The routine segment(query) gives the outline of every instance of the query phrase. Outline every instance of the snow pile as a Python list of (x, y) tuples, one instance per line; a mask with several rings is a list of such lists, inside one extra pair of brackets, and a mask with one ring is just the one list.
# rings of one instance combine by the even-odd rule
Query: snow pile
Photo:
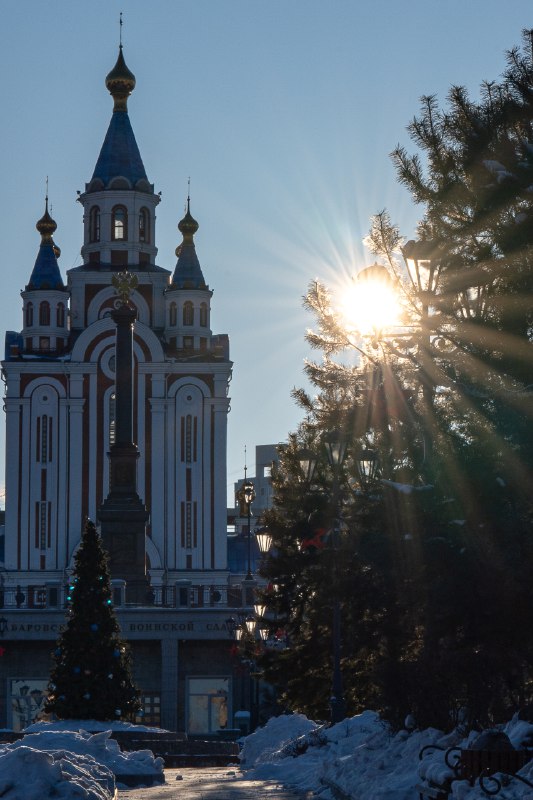
[[(451, 747), (468, 747), (478, 734), (473, 733), (465, 739), (456, 731), (446, 735), (435, 729), (392, 732), (389, 726), (374, 712), (367, 711), (328, 728), (317, 725), (300, 715), (278, 717), (269, 721), (266, 726), (244, 740), (241, 765), (246, 771), (246, 778), (274, 780), (303, 793), (313, 793), (326, 800), (342, 798), (354, 800), (411, 800), (419, 795), (415, 787), (422, 782), (431, 780), (438, 784), (455, 776), (444, 760), (444, 751)], [(533, 739), (533, 725), (514, 719), (503, 730), (516, 748)], [(471, 787), (465, 780), (452, 782), (451, 800), (480, 800), (487, 797), (479, 786)], [(533, 797), (533, 790), (513, 778), (505, 789), (505, 797), (509, 800), (523, 800)], [(520, 775), (533, 781), (533, 763), (521, 770)], [(427, 749), (421, 761), (418, 754), (425, 745), (436, 745), (436, 750)], [(485, 784), (494, 790), (495, 783)]]
[(293, 741), (298, 737), (317, 728), (316, 724), (303, 715), (299, 714), (285, 715), (277, 717), (271, 717), (263, 728), (259, 728), (253, 733), (245, 738), (240, 757), (242, 767), (246, 768), (262, 761), (274, 761), (277, 752), (286, 744)]
[(115, 795), (115, 780), (111, 771), (88, 757), (75, 757), (70, 753), (62, 751), (52, 753), (40, 752), (25, 746), (20, 746), (15, 749), (8, 747), (0, 749), (0, 795), (3, 800), (45, 800), (51, 797), (62, 800), (109, 800)]
[(78, 756), (89, 756), (96, 762), (106, 767), (116, 775), (158, 775), (163, 782), (163, 769), (164, 763), (162, 757), (155, 758), (150, 750), (142, 750), (130, 752), (122, 752), (117, 741), (110, 738), (111, 731), (107, 730), (92, 734), (82, 730), (78, 732), (63, 730), (55, 731), (51, 730), (27, 734), (19, 741), (9, 745), (9, 749), (15, 749), (22, 746), (31, 748), (35, 750), (50, 752), (54, 751), (69, 752)]
[(35, 722), (24, 729), (24, 733), (30, 733), (46, 731), (80, 731), (80, 730), (93, 732), (106, 731), (124, 731), (158, 733), (169, 733), (166, 729), (159, 728), (152, 726), (146, 726), (120, 721), (106, 721), (88, 720), (79, 720), (55, 721), (54, 722), (44, 721)]
[[(14, 743), (0, 747), (0, 797), (4, 800), (45, 800), (53, 797), (62, 800), (109, 800), (115, 796), (115, 775), (119, 781), (122, 776), (150, 776), (153, 782), (164, 783), (163, 759), (154, 757), (151, 751), (122, 752), (117, 741), (110, 738), (111, 732), (109, 728), (91, 734), (83, 730), (73, 731), (72, 727), (85, 725), (92, 728), (105, 727), (105, 723), (71, 722), (50, 724), (40, 723), (30, 726), (31, 731)], [(123, 724), (118, 729), (140, 730), (138, 726)], [(117, 724), (113, 723), (113, 728), (117, 730)], [(155, 730), (142, 727), (141, 730)]]

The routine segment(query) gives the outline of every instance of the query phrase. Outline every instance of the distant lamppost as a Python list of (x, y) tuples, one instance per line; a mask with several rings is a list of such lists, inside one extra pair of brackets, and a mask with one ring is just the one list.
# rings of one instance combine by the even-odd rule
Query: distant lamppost
[(255, 489), (253, 483), (249, 480), (245, 480), (242, 487), (242, 495), (246, 504), (247, 520), (247, 574), (245, 580), (248, 581), (253, 581), (253, 578), (251, 570), (251, 506), (255, 498)]
[[(252, 729), (256, 727), (259, 703), (259, 683), (260, 675), (257, 671), (255, 645), (258, 622), (256, 615), (250, 612), (246, 616), (240, 613), (238, 623), (232, 616), (225, 621), (229, 636), (237, 643), (234, 653), (239, 657), (240, 665), (239, 669), (241, 688), (241, 712), (247, 715), (252, 725)], [(256, 689), (254, 694), (252, 678), (256, 683)], [(263, 640), (261, 629), (258, 630)], [(248, 703), (246, 703), (246, 694), (248, 698)]]

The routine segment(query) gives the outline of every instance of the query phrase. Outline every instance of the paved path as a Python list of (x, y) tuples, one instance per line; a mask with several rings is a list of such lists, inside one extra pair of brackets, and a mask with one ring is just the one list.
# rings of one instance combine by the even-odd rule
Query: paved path
[(241, 773), (238, 768), (227, 767), (201, 768), (165, 769), (166, 783), (156, 787), (118, 790), (118, 800), (301, 800), (301, 796), (272, 781), (245, 780), (240, 778)]

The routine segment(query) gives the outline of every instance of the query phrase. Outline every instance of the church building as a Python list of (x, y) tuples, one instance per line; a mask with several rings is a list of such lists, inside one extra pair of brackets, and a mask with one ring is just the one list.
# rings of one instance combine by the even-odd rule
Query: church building
[(83, 209), (83, 240), (80, 263), (63, 277), (57, 261), (61, 253), (55, 242), (56, 228), (46, 201), (44, 214), (36, 226), (41, 238), (34, 266), (28, 265), (22, 299), (21, 332), (8, 331), (2, 371), (6, 390), (6, 489), (5, 556), (0, 578), (0, 726), (17, 727), (27, 699), (43, 691), (49, 675), (49, 655), (64, 617), (65, 589), (86, 517), (98, 521), (111, 484), (109, 452), (116, 437), (116, 326), (111, 315), (117, 307), (116, 276), (127, 273), (132, 289), (129, 300), (136, 313), (133, 333), (132, 416), (133, 439), (138, 450), (136, 489), (146, 509), (145, 558), (150, 590), (146, 603), (130, 604), (123, 576), (112, 573), (115, 603), (123, 634), (131, 643), (135, 676), (144, 696), (146, 721), (193, 733), (209, 733), (229, 725), (238, 707), (233, 691), (231, 654), (226, 622), (232, 608), (243, 603), (238, 580), (228, 572), (226, 516), (226, 456), (228, 389), (231, 373), (228, 336), (211, 332), (211, 290), (207, 284), (195, 248), (197, 225), (189, 206), (178, 226), (182, 239), (177, 248), (175, 266), (167, 269), (157, 265), (156, 212), (160, 197), (148, 179), (126, 107), (136, 79), (125, 63), (121, 44), (117, 62), (105, 80), (114, 103), (112, 117), (90, 180), (77, 198)]

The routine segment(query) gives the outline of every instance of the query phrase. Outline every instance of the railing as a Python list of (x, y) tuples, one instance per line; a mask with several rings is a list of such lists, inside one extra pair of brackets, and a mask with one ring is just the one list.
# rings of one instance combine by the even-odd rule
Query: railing
[(7, 609), (33, 609), (37, 610), (42, 609), (57, 609), (65, 606), (65, 601), (67, 589), (59, 585), (31, 585), (22, 587), (20, 586), (0, 589), (0, 608)]
[[(246, 606), (246, 595), (247, 587), (243, 587), (239, 584), (232, 585), (224, 584), (193, 584), (189, 581), (181, 580), (171, 584), (152, 586), (153, 598), (153, 606), (157, 608), (187, 608), (191, 609), (242, 608)], [(68, 605), (68, 587), (60, 584), (43, 584), (0, 588), (0, 609), (11, 610), (60, 610)], [(125, 581), (113, 581), (112, 585), (114, 606), (118, 608), (125, 605)]]

